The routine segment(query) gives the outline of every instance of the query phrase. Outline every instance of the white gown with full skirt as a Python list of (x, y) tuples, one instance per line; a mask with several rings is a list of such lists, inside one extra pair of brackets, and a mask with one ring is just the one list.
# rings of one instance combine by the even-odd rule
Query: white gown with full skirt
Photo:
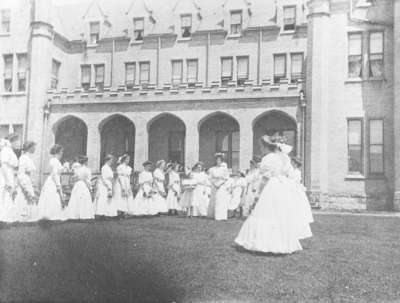
[(181, 195), (180, 177), (179, 174), (174, 171), (173, 171), (169, 173), (169, 182), (168, 186), (169, 188), (166, 200), (168, 210), (177, 210), (175, 211), (181, 210), (180, 204), (179, 203), (179, 199)]
[(165, 195), (166, 193), (165, 187), (164, 184), (165, 180), (165, 176), (164, 172), (160, 169), (157, 168), (153, 173), (154, 181), (153, 186), (154, 184), (154, 190), (153, 201), (158, 211), (158, 213), (167, 213), (168, 209)]
[(130, 200), (129, 205), (129, 214), (136, 216), (151, 215), (155, 215), (160, 211), (155, 203), (152, 195), (153, 177), (152, 173), (147, 171), (142, 171), (139, 175), (138, 181), (139, 185), (139, 189), (134, 199)]
[[(117, 168), (117, 178), (114, 184), (113, 202), (118, 212), (119, 211), (125, 213), (129, 213), (129, 202), (133, 197), (130, 181), (132, 171), (131, 167), (125, 164), (120, 164)], [(126, 196), (123, 196), (122, 192), (123, 190), (126, 192)]]
[[(17, 221), (18, 218), (17, 213), (17, 209), (14, 201), (12, 192), (16, 186), (16, 181), (15, 174), (17, 170), (18, 164), (18, 159), (11, 146), (10, 142), (7, 140), (3, 140), (4, 144), (0, 151), (0, 161), (1, 165), (0, 170), (0, 211), (0, 221), (10, 223)], [(6, 190), (5, 186), (9, 186), (12, 190)]]
[(225, 163), (223, 163), (219, 166), (215, 166), (210, 169), (210, 180), (212, 185), (211, 190), (211, 196), (210, 203), (208, 209), (209, 210), (208, 215), (216, 220), (227, 220), (228, 212), (228, 208), (229, 202), (231, 198), (229, 191), (229, 182), (228, 184), (229, 176), (229, 172), (227, 167)]
[(113, 202), (111, 197), (109, 196), (109, 192), (112, 192), (114, 175), (110, 165), (104, 164), (101, 170), (101, 176), (97, 183), (97, 188), (95, 200), (95, 215), (102, 216), (113, 217), (117, 216), (117, 210)]

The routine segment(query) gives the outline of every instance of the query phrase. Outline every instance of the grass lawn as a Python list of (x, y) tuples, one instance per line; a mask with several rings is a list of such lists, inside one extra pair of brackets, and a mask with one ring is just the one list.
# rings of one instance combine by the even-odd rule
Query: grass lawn
[(392, 218), (327, 215), (316, 215), (313, 226), (314, 238), (303, 241), (304, 251), (292, 255), (284, 256), (271, 256), (252, 254), (237, 249), (232, 243), (243, 221), (216, 222), (211, 220), (162, 217), (74, 223), (70, 222), (40, 225), (3, 226), (0, 230), (0, 302), (181, 302), (383, 302), (400, 300), (400, 218)]

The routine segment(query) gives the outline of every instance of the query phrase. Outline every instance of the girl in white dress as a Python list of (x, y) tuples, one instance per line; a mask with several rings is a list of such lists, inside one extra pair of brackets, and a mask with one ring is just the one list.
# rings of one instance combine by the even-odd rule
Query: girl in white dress
[(223, 154), (217, 153), (215, 157), (216, 159), (216, 166), (212, 167), (209, 172), (210, 176), (211, 188), (211, 196), (210, 203), (208, 209), (208, 216), (212, 217), (216, 220), (227, 220), (228, 212), (228, 205), (230, 198), (229, 190), (227, 181), (229, 180), (229, 171), (226, 163), (223, 162)]
[(130, 214), (135, 216), (150, 215), (155, 215), (158, 213), (158, 209), (155, 204), (153, 198), (153, 181), (154, 183), (152, 172), (151, 172), (153, 164), (149, 161), (145, 161), (143, 165), (144, 170), (140, 173), (138, 178), (139, 188), (137, 195), (133, 201), (133, 205), (130, 206)]
[(91, 194), (91, 177), (92, 175), (90, 170), (87, 166), (88, 158), (85, 156), (81, 156), (79, 159), (80, 166), (75, 168), (75, 175), (77, 180), (73, 187), (68, 205), (65, 211), (67, 219), (77, 220), (82, 219), (94, 219), (95, 215), (94, 211), (94, 207)]
[(11, 134), (6, 137), (2, 148), (0, 152), (0, 159), (1, 167), (0, 167), (2, 178), (3, 185), (0, 191), (0, 202), (3, 202), (0, 206), (0, 221), (11, 223), (17, 221), (17, 210), (15, 205), (14, 200), (16, 193), (16, 178), (15, 178), (18, 166), (18, 159), (14, 151), (19, 145), (19, 136), (16, 134)]
[(31, 178), (31, 173), (37, 169), (29, 155), (34, 153), (36, 144), (32, 141), (28, 141), (23, 144), (22, 154), (19, 160), (17, 179), (18, 186), (17, 187), (17, 194), (15, 199), (15, 203), (17, 211), (17, 220), (23, 222), (32, 222), (37, 220), (37, 202)]
[(47, 178), (41, 192), (38, 204), (38, 219), (51, 220), (65, 220), (65, 215), (63, 211), (63, 205), (64, 195), (62, 190), (61, 181), (61, 175), (64, 170), (63, 166), (60, 161), (63, 155), (63, 146), (56, 144), (50, 148), (51, 159), (49, 163), (50, 169), (50, 174)]
[(231, 199), (229, 205), (229, 210), (236, 211), (240, 211), (239, 209), (242, 204), (242, 202), (244, 194), (247, 184), (244, 173), (240, 172), (235, 172), (233, 175), (232, 179), (231, 194)]
[(258, 165), (259, 162), (258, 159), (254, 159), (250, 161), (250, 168), (246, 175), (246, 180), (247, 184), (245, 192), (243, 204), (242, 211), (243, 216), (246, 217), (248, 216), (255, 202), (255, 197), (259, 187), (260, 177)]
[(278, 146), (278, 139), (267, 136), (263, 136), (260, 141), (261, 149), (265, 155), (262, 160), (260, 167), (260, 172), (262, 179), (258, 193), (259, 197), (254, 209), (244, 223), (234, 242), (248, 250), (267, 253), (284, 254), (292, 253), (296, 251), (302, 250), (298, 230), (305, 228), (305, 222), (299, 218), (296, 205), (299, 199), (292, 190), (293, 184), (287, 176), (287, 166)]
[(127, 215), (129, 210), (129, 200), (134, 198), (133, 197), (130, 180), (131, 180), (132, 168), (128, 165), (130, 161), (130, 156), (126, 154), (122, 155), (118, 161), (119, 165), (117, 167), (117, 177), (114, 184), (113, 202), (116, 207), (118, 212), (122, 215)]
[(101, 175), (97, 183), (97, 188), (95, 200), (95, 215), (99, 216), (108, 217), (117, 217), (117, 210), (112, 200), (113, 186), (114, 173), (112, 169), (112, 165), (114, 161), (114, 155), (107, 155), (105, 158), (105, 163), (101, 170)]
[(203, 171), (204, 164), (201, 162), (199, 162), (193, 167), (192, 176), (195, 181), (195, 187), (193, 192), (192, 201), (193, 212), (193, 216), (199, 216), (203, 217), (207, 216), (207, 212), (210, 200), (209, 196), (211, 184), (208, 175)]
[(168, 211), (166, 200), (165, 180), (165, 176), (164, 172), (165, 166), (165, 161), (163, 160), (159, 160), (156, 164), (156, 168), (153, 173), (154, 182), (153, 183), (153, 188), (154, 192), (153, 199), (156, 206), (158, 210), (158, 213), (167, 213)]
[(173, 215), (171, 214), (177, 215), (179, 210), (181, 210), (180, 206), (179, 201), (181, 194), (181, 182), (179, 172), (178, 173), (179, 165), (177, 164), (172, 164), (172, 163), (167, 166), (167, 170), (169, 175), (168, 186), (168, 192), (166, 201), (167, 203), (168, 210), (168, 214)]
[(194, 191), (196, 187), (196, 183), (194, 171), (189, 168), (185, 168), (185, 177), (182, 181), (182, 186), (183, 192), (182, 196), (180, 200), (180, 207), (186, 212), (186, 216), (190, 218), (191, 217), (193, 216), (193, 204), (192, 206), (193, 201)]

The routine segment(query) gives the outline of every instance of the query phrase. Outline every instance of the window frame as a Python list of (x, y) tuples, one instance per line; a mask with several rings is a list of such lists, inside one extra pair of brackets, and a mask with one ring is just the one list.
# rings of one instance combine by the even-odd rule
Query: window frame
[[(172, 59), (171, 62), (171, 84), (174, 86), (176, 86), (182, 83), (183, 81), (183, 60), (181, 59)], [(174, 63), (179, 63), (181, 64), (180, 73), (180, 78), (176, 81), (174, 77)]]
[[(92, 68), (90, 64), (81, 64), (81, 86), (85, 91), (89, 89), (91, 84), (92, 78), (92, 74), (91, 76), (92, 70)], [(83, 79), (83, 74), (84, 76), (83, 70), (84, 68), (88, 68), (89, 70), (89, 78), (88, 82), (84, 82)]]
[[(233, 56), (222, 56), (221, 58), (220, 56), (221, 72), (221, 86), (224, 86), (228, 85), (229, 81), (232, 81), (233, 79)], [(223, 60), (230, 60), (231, 62), (231, 67), (230, 76), (223, 76)], [(225, 78), (227, 79), (224, 79)]]
[[(139, 84), (142, 85), (148, 85), (150, 82), (150, 74), (151, 70), (150, 61), (140, 61), (139, 64)], [(146, 80), (142, 79), (142, 66), (146, 65), (147, 63), (148, 67), (148, 79)]]
[[(14, 77), (14, 54), (10, 53), (6, 54), (3, 54), (3, 64), (4, 68), (3, 77), (3, 90), (8, 93), (13, 92), (14, 86), (13, 75)], [(7, 58), (11, 58), (11, 60), (10, 69), (6, 69), (6, 64)], [(9, 71), (9, 73), (6, 72)]]
[[(185, 131), (169, 131), (168, 134), (168, 154), (169, 162), (171, 159), (171, 154), (174, 152), (180, 152), (181, 154), (181, 160), (179, 164), (185, 165)], [(172, 139), (173, 135), (175, 135), (179, 136), (180, 139), (182, 139), (182, 150), (174, 149), (172, 147)]]
[[(291, 53), (290, 54), (290, 60), (291, 65), (290, 72), (290, 82), (293, 83), (298, 83), (299, 78), (300, 79), (303, 79), (304, 75), (304, 52), (293, 52)], [(300, 55), (301, 57), (301, 70), (300, 77), (293, 77), (293, 57), (297, 55)], [(296, 80), (295, 82), (292, 80)]]
[[(363, 78), (364, 70), (364, 45), (363, 40), (364, 42), (364, 36), (362, 31), (350, 31), (352, 32), (347, 32), (347, 78), (350, 79), (361, 79)], [(360, 43), (361, 48), (360, 50), (360, 54), (358, 55), (350, 55), (350, 36), (352, 35), (359, 35), (361, 36)], [(350, 75), (350, 71), (349, 67), (350, 61), (350, 57), (354, 57), (359, 55), (360, 59), (360, 75), (355, 77), (351, 76)]]
[[(239, 149), (237, 150), (233, 150), (233, 133), (238, 133), (239, 139), (240, 141), (240, 130), (216, 130), (214, 131), (215, 137), (215, 153), (221, 153), (224, 155), (224, 159), (225, 161), (228, 165), (228, 167), (232, 168), (233, 164), (233, 153), (239, 153), (239, 158), (240, 156), (240, 142), (239, 145)], [(220, 140), (222, 134), (227, 134), (228, 140), (228, 150), (226, 151), (219, 149), (219, 143), (223, 141)], [(240, 164), (240, 159), (238, 164), (239, 166)]]
[[(374, 31), (369, 31), (368, 36), (368, 74), (369, 78), (376, 79), (383, 78), (385, 74), (385, 31), (383, 30), (372, 30)], [(382, 76), (375, 76), (372, 74), (371, 67), (371, 55), (380, 55), (383, 57), (381, 58), (382, 64)], [(382, 52), (380, 53), (371, 53), (371, 34), (375, 34), (373, 33), (381, 33), (382, 35)]]
[[(369, 117), (368, 120), (368, 176), (377, 177), (384, 177), (385, 175), (385, 119), (382, 117)], [(382, 172), (372, 172), (371, 169), (371, 147), (374, 146), (381, 146), (382, 148)], [(371, 121), (382, 121), (382, 143), (380, 144), (371, 144)]]
[[(187, 39), (191, 38), (192, 34), (193, 21), (193, 17), (192, 14), (181, 14), (180, 16), (180, 20), (181, 36), (182, 38)], [(182, 23), (184, 17), (190, 17), (190, 26), (183, 26), (183, 21)], [(184, 36), (184, 34), (187, 27), (188, 29), (189, 34), (188, 36)]]
[[(0, 12), (1, 25), (0, 32), (2, 34), (9, 34), (11, 31), (11, 9), (8, 9), (4, 8), (6, 9), (1, 9)], [(7, 12), (8, 16), (8, 20), (4, 20), (4, 16), (5, 16)], [(5, 26), (6, 23), (7, 30), (4, 30)]]
[[(365, 154), (364, 156), (365, 151), (364, 142), (365, 142), (364, 137), (364, 118), (362, 117), (348, 117), (346, 121), (347, 121), (347, 174), (350, 176), (364, 176), (365, 172)], [(360, 135), (361, 143), (360, 141), (361, 152), (360, 150), (361, 158), (361, 165), (360, 163), (361, 172), (354, 171), (350, 171), (350, 164), (349, 166), (350, 157), (349, 130), (349, 122), (352, 121), (359, 121), (360, 123), (360, 131), (361, 131)]]
[[(133, 38), (135, 42), (140, 43), (138, 42), (143, 42), (144, 38), (145, 22), (145, 18), (143, 17), (136, 17), (134, 18), (133, 19)], [(136, 22), (141, 20), (143, 25), (141, 29), (137, 29), (136, 26)], [(136, 33), (139, 33), (138, 37), (137, 35), (136, 37)], [(141, 38), (142, 39), (138, 39), (140, 36)], [(140, 35), (141, 33), (141, 36)]]
[[(133, 87), (135, 85), (136, 81), (136, 62), (132, 61), (128, 61), (130, 62), (125, 62), (125, 85), (128, 87)], [(128, 81), (128, 68), (126, 68), (130, 65), (134, 66), (133, 67), (133, 81)]]
[[(198, 58), (188, 58), (190, 59), (186, 59), (186, 80), (188, 84), (188, 86), (193, 85), (198, 82), (199, 65), (199, 61)], [(190, 81), (189, 78), (189, 62), (196, 62), (196, 72), (195, 81)]]
[[(287, 79), (287, 54), (285, 53), (275, 53), (277, 54), (273, 54), (273, 76), (274, 84), (279, 84), (281, 79)], [(276, 62), (276, 57), (284, 57), (284, 73), (282, 77), (276, 75), (276, 67), (275, 60)], [(279, 81), (277, 81), (275, 80), (279, 77)]]
[[(242, 86), (245, 84), (244, 82), (249, 80), (250, 59), (250, 56), (246, 55), (242, 56), (236, 56), (236, 67), (237, 65), (236, 72), (236, 76), (237, 84), (238, 86)], [(241, 59), (247, 59), (247, 72), (245, 77), (239, 77), (239, 60)]]
[[(89, 28), (90, 28), (89, 32), (90, 44), (97, 45), (100, 39), (100, 35), (101, 29), (100, 21), (92, 21), (90, 22), (89, 23)], [(94, 25), (98, 25), (98, 32), (92, 32), (92, 26)], [(96, 38), (94, 42), (92, 38), (94, 35), (96, 35)]]
[[(95, 72), (94, 79), (94, 83), (96, 87), (97, 88), (101, 90), (104, 88), (105, 80), (105, 75), (106, 71), (105, 68), (105, 64), (103, 63), (93, 64), (94, 70), (94, 74)], [(98, 68), (103, 68), (102, 82), (97, 80), (98, 75)]]
[[(26, 83), (27, 78), (28, 62), (28, 54), (26, 53), (18, 53), (16, 54), (17, 62), (17, 91), (20, 92), (25, 92), (27, 88), (26, 86), (27, 82)], [(21, 57), (25, 57), (25, 61), (26, 65), (23, 71), (20, 70)], [(21, 86), (23, 86), (23, 89), (21, 89)]]
[[(296, 31), (297, 13), (297, 6), (295, 5), (286, 5), (282, 7), (283, 13), (282, 12), (283, 17), (283, 31), (286, 32)], [(294, 9), (294, 18), (287, 18), (285, 16), (285, 10), (287, 10), (288, 9)], [(293, 22), (294, 23), (286, 23), (286, 20), (288, 19), (294, 19)], [(287, 25), (289, 25), (294, 28), (286, 28)]]
[[(230, 28), (229, 28), (231, 37), (232, 36), (239, 36), (242, 34), (243, 28), (243, 11), (239, 9), (240, 10), (231, 10), (230, 13)], [(231, 17), (235, 14), (240, 14), (240, 23), (233, 23), (232, 20), (233, 18)], [(235, 28), (235, 32), (234, 33), (233, 28)]]
[[(58, 88), (59, 78), (59, 74), (61, 66), (61, 62), (53, 58), (52, 61), (52, 67), (50, 88), (52, 89), (56, 89)], [(53, 66), (57, 66), (58, 64), (57, 73), (55, 76), (53, 73)], [(52, 84), (55, 83), (55, 85)]]

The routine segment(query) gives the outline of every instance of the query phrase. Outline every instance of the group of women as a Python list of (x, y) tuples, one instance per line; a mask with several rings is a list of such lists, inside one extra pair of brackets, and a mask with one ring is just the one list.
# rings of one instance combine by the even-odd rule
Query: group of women
[(92, 174), (87, 165), (88, 160), (86, 156), (79, 157), (72, 168), (74, 183), (69, 200), (66, 201), (61, 182), (61, 176), (65, 169), (61, 162), (63, 155), (63, 147), (56, 144), (50, 150), (51, 158), (49, 162), (50, 173), (45, 182), (37, 200), (31, 178), (31, 174), (36, 168), (30, 156), (35, 152), (35, 142), (24, 142), (19, 160), (14, 151), (19, 138), (15, 133), (0, 141), (0, 221), (6, 222), (48, 220), (68, 220), (93, 219), (97, 216), (101, 217), (134, 216), (152, 216), (162, 214), (176, 214), (183, 210), (188, 217), (197, 216), (209, 217), (218, 220), (227, 220), (229, 211), (234, 211), (247, 218), (235, 240), (237, 244), (248, 250), (275, 253), (291, 253), (301, 249), (300, 240), (311, 236), (310, 224), (313, 220), (308, 200), (300, 180), (301, 174), (297, 166), (298, 161), (291, 161), (289, 155), (291, 147), (283, 143), (282, 138), (266, 136), (261, 138), (260, 145), (265, 157), (250, 161), (250, 168), (247, 173), (230, 171), (221, 154), (215, 154), (216, 165), (205, 171), (203, 163), (198, 162), (181, 177), (178, 164), (167, 163), (163, 160), (158, 161), (153, 171), (153, 163), (147, 161), (143, 163), (143, 169), (138, 178), (138, 192), (133, 194), (131, 183), (132, 170), (129, 155), (123, 155), (118, 159), (115, 171), (113, 155), (107, 155), (96, 185), (92, 187)]

